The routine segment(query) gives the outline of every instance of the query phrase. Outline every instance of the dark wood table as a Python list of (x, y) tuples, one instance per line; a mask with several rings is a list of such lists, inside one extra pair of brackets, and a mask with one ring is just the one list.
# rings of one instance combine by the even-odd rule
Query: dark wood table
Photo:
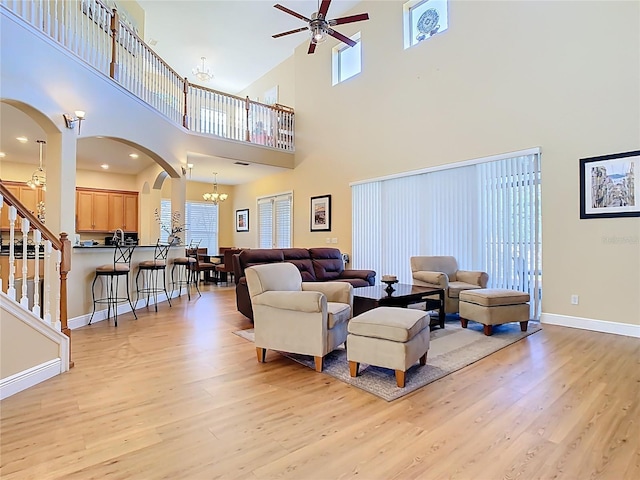
[(405, 308), (412, 304), (425, 302), (426, 306), (425, 310), (439, 310), (438, 325), (443, 329), (445, 324), (444, 289), (435, 288), (405, 284), (393, 284), (394, 291), (389, 294), (386, 285), (379, 285), (364, 287), (358, 287), (354, 288), (354, 316), (358, 315), (374, 308), (382, 306), (400, 307)]

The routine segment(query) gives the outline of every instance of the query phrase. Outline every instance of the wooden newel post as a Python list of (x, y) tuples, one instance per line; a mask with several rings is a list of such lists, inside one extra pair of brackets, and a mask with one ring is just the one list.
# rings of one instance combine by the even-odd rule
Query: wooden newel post
[(188, 100), (189, 82), (187, 78), (187, 77), (184, 78), (183, 89), (184, 98), (183, 121), (183, 126), (188, 129), (189, 128), (188, 121)]
[(246, 130), (245, 139), (248, 143), (250, 140), (250, 136), (249, 119), (250, 101), (249, 96), (247, 96), (245, 101), (246, 121)]
[(116, 9), (114, 8), (112, 12), (110, 27), (111, 34), (112, 40), (112, 49), (110, 67), (110, 77), (114, 79), (114, 80), (118, 80), (118, 76), (117, 49), (117, 40), (119, 29), (119, 17)]
[(61, 253), (60, 274), (60, 314), (61, 330), (69, 339), (69, 367), (73, 368), (73, 362), (71, 359), (71, 332), (68, 326), (67, 291), (67, 275), (71, 268), (71, 262), (72, 246), (67, 233), (63, 232), (60, 235), (60, 241), (62, 245)]

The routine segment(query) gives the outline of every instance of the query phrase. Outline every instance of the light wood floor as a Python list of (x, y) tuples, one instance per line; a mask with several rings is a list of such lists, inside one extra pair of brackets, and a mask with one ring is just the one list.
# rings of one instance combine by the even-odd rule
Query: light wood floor
[(75, 369), (1, 402), (1, 478), (6, 479), (305, 479), (613, 479), (640, 479), (640, 339), (551, 326), (464, 369), (399, 400), (390, 403), (268, 351), (266, 364), (257, 364), (254, 346), (231, 332), (252, 326), (236, 309), (233, 288), (207, 287), (201, 298), (160, 305), (159, 312), (140, 310), (137, 322), (130, 313), (120, 317), (118, 328), (105, 321), (73, 331)]

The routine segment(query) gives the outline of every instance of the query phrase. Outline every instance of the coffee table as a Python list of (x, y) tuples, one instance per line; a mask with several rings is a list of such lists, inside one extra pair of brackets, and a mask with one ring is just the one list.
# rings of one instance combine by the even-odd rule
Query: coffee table
[(436, 323), (443, 329), (445, 324), (444, 289), (427, 287), (407, 284), (393, 284), (394, 291), (389, 294), (386, 285), (379, 285), (354, 288), (354, 316), (358, 315), (374, 308), (382, 306), (401, 307), (405, 308), (412, 304), (425, 302), (426, 306), (425, 310), (439, 310), (438, 322)]

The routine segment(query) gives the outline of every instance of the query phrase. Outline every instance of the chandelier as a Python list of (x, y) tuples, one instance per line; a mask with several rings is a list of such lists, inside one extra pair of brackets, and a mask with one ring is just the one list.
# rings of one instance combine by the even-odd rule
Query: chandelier
[(41, 188), (46, 192), (46, 176), (43, 167), (43, 146), (47, 142), (43, 140), (35, 140), (39, 145), (39, 165), (38, 169), (34, 171), (30, 180), (26, 183), (31, 189)]
[(203, 198), (207, 201), (211, 201), (214, 205), (218, 205), (218, 203), (225, 201), (228, 197), (228, 195), (224, 193), (219, 194), (218, 191), (217, 177), (217, 173), (215, 171), (214, 174), (213, 193), (207, 193), (203, 194)]
[(203, 82), (207, 82), (213, 79), (215, 77), (211, 73), (210, 69), (205, 66), (205, 62), (206, 58), (201, 56), (202, 66), (196, 66), (192, 71), (196, 78)]

